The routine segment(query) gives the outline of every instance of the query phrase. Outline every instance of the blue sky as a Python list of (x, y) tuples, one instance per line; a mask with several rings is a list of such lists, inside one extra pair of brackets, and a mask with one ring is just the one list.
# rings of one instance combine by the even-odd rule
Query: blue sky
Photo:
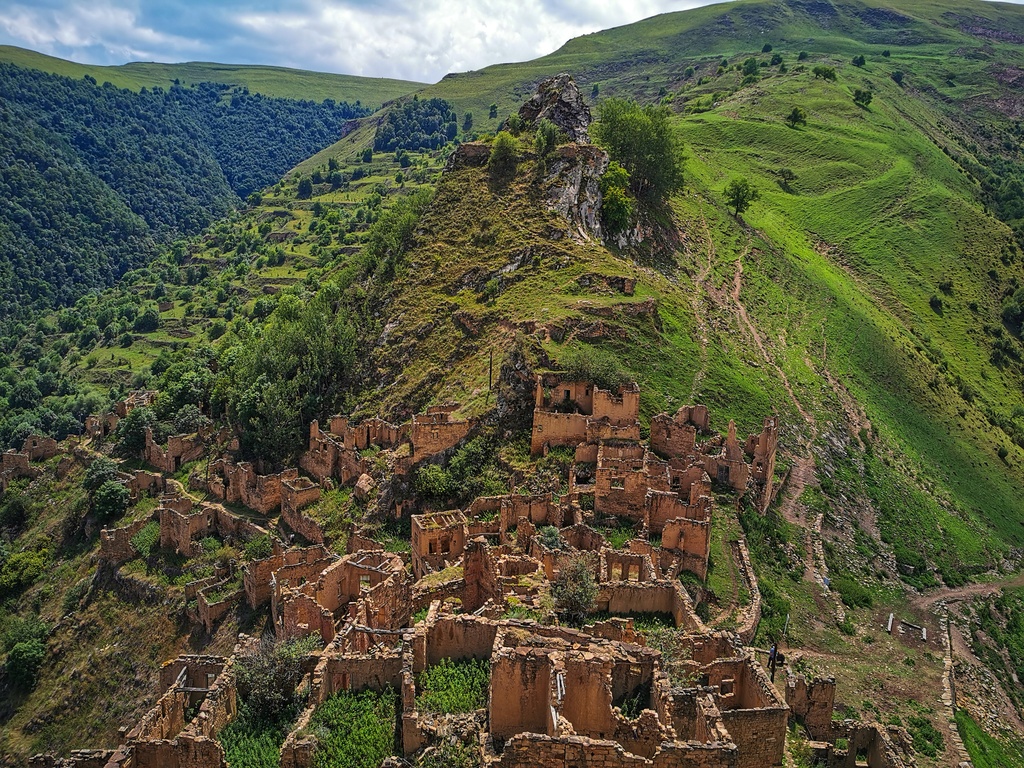
[(572, 37), (645, 18), (660, 13), (708, 4), (709, 0), (634, 0), (630, 2), (603, 2), (599, 0), (419, 0), (297, 0), (287, 3), (262, 0), (115, 0), (0, 0), (0, 44), (16, 45), (84, 63), (121, 64), (130, 61), (207, 61), (270, 64), (322, 71), (433, 82), (449, 72), (476, 69), (493, 63), (526, 60), (551, 52)]

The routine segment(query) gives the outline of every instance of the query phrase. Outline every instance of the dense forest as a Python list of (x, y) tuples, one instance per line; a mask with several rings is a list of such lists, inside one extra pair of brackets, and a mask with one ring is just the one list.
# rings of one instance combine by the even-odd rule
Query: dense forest
[(446, 100), (435, 98), (421, 100), (413, 96), (413, 99), (393, 106), (386, 113), (376, 131), (373, 149), (379, 152), (403, 149), (411, 151), (429, 149), (437, 149), (456, 136), (458, 129), (456, 115), (451, 104)]
[(89, 77), (77, 80), (0, 64), (0, 320), (30, 309), (70, 303), (88, 289), (108, 285), (129, 269), (148, 261), (158, 244), (179, 235), (197, 232), (255, 191), (278, 180), (293, 165), (343, 136), (346, 122), (369, 112), (358, 104), (273, 99), (209, 83), (187, 88), (175, 84), (138, 93), (96, 83)]

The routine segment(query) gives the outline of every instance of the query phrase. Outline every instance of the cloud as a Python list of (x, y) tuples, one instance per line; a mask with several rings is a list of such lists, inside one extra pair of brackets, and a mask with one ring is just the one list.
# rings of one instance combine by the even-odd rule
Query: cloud
[(113, 64), (136, 60), (177, 61), (201, 59), (235, 63), (260, 63), (369, 76), (380, 76), (434, 82), (449, 72), (483, 68), (488, 64), (531, 59), (555, 50), (572, 37), (644, 18), (665, 11), (705, 4), (709, 0), (636, 0), (628, 4), (586, 0), (421, 0), (301, 0), (287, 4), (265, 0), (220, 0), (98, 0), (87, 5), (69, 0), (12, 1), (0, 8), (0, 41), (87, 63)]

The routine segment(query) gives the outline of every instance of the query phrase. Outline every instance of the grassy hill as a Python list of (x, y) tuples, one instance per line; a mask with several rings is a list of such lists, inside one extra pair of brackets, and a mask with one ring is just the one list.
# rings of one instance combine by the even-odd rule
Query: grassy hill
[(345, 101), (374, 107), (417, 90), (422, 84), (409, 81), (314, 72), (288, 68), (257, 65), (236, 65), (201, 62), (173, 64), (137, 62), (116, 66), (85, 65), (14, 46), (0, 46), (0, 61), (78, 79), (87, 75), (96, 79), (98, 83), (109, 82), (118, 87), (137, 91), (143, 88), (161, 87), (166, 89), (176, 80), (186, 86), (208, 82), (248, 88), (250, 92), (274, 98)]
[[(1018, 128), (1024, 9), (1007, 4), (914, 2), (894, 11), (876, 3), (739, 1), (665, 16), (571, 41), (549, 57), (448, 77), (418, 95), (445, 98), (482, 133), (518, 106), (540, 77), (568, 69), (586, 94), (629, 96), (666, 106), (687, 158), (685, 183), (661, 217), (676, 245), (668, 256), (643, 243), (624, 250), (568, 236), (566, 223), (543, 204), (550, 181), (527, 133), (520, 142), (518, 173), (502, 184), (478, 166), (439, 175), (448, 151), (369, 154), (377, 122), (369, 118), (341, 141), (298, 165), (249, 207), (186, 241), (106, 293), (41, 319), (5, 349), (11, 364), (0, 394), (11, 401), (20, 382), (59, 379), (41, 404), (55, 413), (75, 390), (96, 404), (133, 386), (174, 384), (178, 369), (198, 391), (197, 360), (222, 408), (236, 386), (223, 371), (277, 339), (304, 350), (301, 328), (351, 329), (354, 342), (340, 407), (349, 412), (400, 417), (434, 402), (457, 401), (463, 414), (486, 414), (496, 402), (488, 387), (489, 364), (520, 358), (536, 369), (555, 368), (576, 355), (612, 363), (642, 386), (641, 420), (688, 403), (707, 403), (717, 428), (734, 418), (741, 434), (757, 430), (764, 415), (779, 414), (786, 487), (767, 516), (752, 514), (724, 496), (716, 509), (711, 592), (724, 602), (731, 588), (727, 536), (745, 533), (766, 603), (761, 641), (790, 615), (789, 648), (806, 654), (805, 668), (837, 676), (847, 707), (885, 722), (935, 722), (948, 739), (948, 723), (934, 708), (941, 691), (942, 649), (911, 647), (877, 630), (891, 611), (923, 623), (935, 620), (917, 603), (917, 593), (1019, 570), (1024, 500), (1024, 350), (1013, 308), (1021, 282), (1020, 223), (1012, 181), (1023, 167)], [(158, 328), (100, 329), (104, 307), (157, 311)], [(728, 181), (746, 177), (761, 197), (737, 217), (722, 198)], [(54, 673), (44, 666), (44, 689), (24, 709), (64, 724), (42, 701)], [(35, 407), (12, 411), (11, 436), (25, 419), (45, 429), (45, 414)], [(634, 295), (621, 294), (593, 276), (630, 276), (638, 281)], [(31, 613), (30, 596), (45, 589), (42, 580), (4, 610)], [(421, 212), (402, 207), (421, 189), (434, 195)], [(919, 753), (918, 765), (957, 764), (951, 749), (933, 759)], [(786, 124), (793, 107), (804, 109), (807, 124)], [(830, 578), (834, 592), (825, 595), (811, 574)], [(50, 743), (85, 747), (62, 731)], [(858, 90), (873, 94), (867, 106), (853, 101)], [(55, 605), (65, 584), (48, 584)], [(833, 69), (835, 79), (815, 75), (815, 68)], [(812, 547), (820, 527), (822, 556)], [(34, 741), (19, 731), (18, 747)]]

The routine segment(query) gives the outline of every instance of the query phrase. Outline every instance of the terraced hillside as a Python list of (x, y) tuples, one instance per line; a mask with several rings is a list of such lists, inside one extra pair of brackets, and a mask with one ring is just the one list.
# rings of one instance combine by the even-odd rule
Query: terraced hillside
[[(741, 434), (757, 431), (766, 412), (780, 415), (783, 490), (765, 517), (723, 498), (713, 525), (712, 567), (706, 584), (719, 608), (711, 619), (727, 627), (743, 579), (729, 541), (746, 537), (765, 605), (760, 641), (776, 640), (788, 615), (787, 653), (805, 668), (835, 675), (850, 697), (846, 710), (915, 726), (920, 736), (919, 765), (957, 765), (951, 716), (941, 705), (945, 635), (927, 592), (962, 600), (971, 580), (999, 580), (1020, 567), (1024, 426), (1021, 320), (1019, 85), (1024, 13), (1010, 5), (918, 3), (896, 10), (865, 3), (768, 3), (743, 0), (663, 17), (575, 40), (545, 59), (450, 77), (416, 95), (447, 99), (461, 126), (468, 110), (480, 142), (463, 146), (448, 173), (438, 174), (452, 148), (372, 152), (379, 115), (287, 174), (246, 209), (167, 253), (98, 300), (42, 319), (35, 332), (7, 341), (11, 375), (0, 395), (17, 404), (4, 438), (47, 427), (40, 403), (13, 396), (17, 385), (59, 378), (41, 404), (52, 412), (71, 403), (61, 381), (95, 404), (139, 385), (171, 391), (175, 406), (200, 405), (211, 417), (287, 439), (243, 445), (251, 458), (284, 460), (312, 416), (346, 413), (403, 418), (433, 403), (458, 402), (460, 417), (487, 414), (507, 403), (514, 372), (568, 369), (638, 381), (642, 422), (689, 403), (707, 403), (717, 418), (735, 420)], [(501, 177), (485, 166), (497, 124), (529, 96), (538, 78), (569, 70), (587, 97), (626, 96), (665, 106), (686, 156), (684, 187), (619, 241), (582, 230), (548, 205), (599, 157), (589, 145), (561, 144), (542, 157), (529, 129), (515, 139), (516, 171)], [(729, 181), (746, 178), (760, 196), (737, 216), (722, 195)], [(157, 314), (156, 328), (101, 317), (103, 304)], [(929, 630), (924, 644), (883, 631), (890, 613)], [(1010, 608), (988, 623), (1012, 650), (1022, 642)], [(317, 338), (343, 339), (344, 363), (326, 367)], [(4, 610), (24, 615), (48, 581), (41, 580)], [(970, 746), (993, 738), (960, 715)], [(944, 749), (935, 750), (931, 727), (943, 734)], [(984, 637), (975, 646), (998, 656)]]

